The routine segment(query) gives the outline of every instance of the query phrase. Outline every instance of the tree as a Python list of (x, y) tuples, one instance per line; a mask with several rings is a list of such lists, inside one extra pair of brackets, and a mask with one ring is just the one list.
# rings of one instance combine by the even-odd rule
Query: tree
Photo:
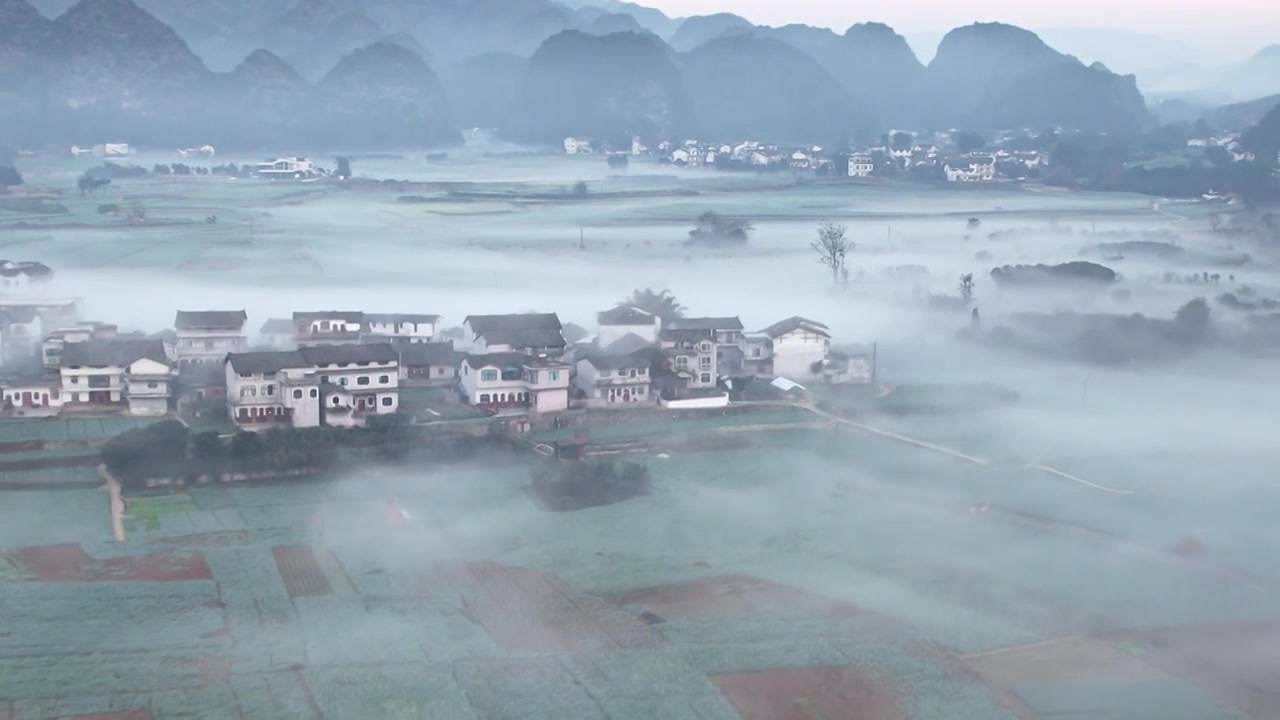
[(689, 234), (694, 238), (727, 239), (746, 241), (755, 227), (750, 221), (739, 219), (723, 217), (713, 211), (708, 211), (697, 217), (697, 227)]
[(847, 228), (843, 225), (824, 221), (817, 229), (818, 239), (811, 244), (812, 249), (817, 253), (819, 262), (831, 271), (833, 284), (839, 284), (844, 269), (848, 252), (853, 249), (854, 244), (846, 238)]
[(143, 486), (148, 478), (171, 478), (185, 473), (189, 432), (185, 424), (175, 420), (165, 420), (145, 427), (133, 429), (112, 437), (100, 451), (101, 460), (113, 474), (125, 485), (131, 487)]
[(606, 162), (609, 167), (615, 169), (626, 169), (629, 165), (629, 160), (628, 155), (621, 153), (615, 153), (608, 155)]
[(961, 276), (958, 288), (961, 297), (967, 305), (972, 302), (974, 293), (974, 277), (973, 273), (966, 273)]
[(981, 223), (980, 218), (972, 217), (967, 220), (967, 228), (972, 229), (976, 229), (980, 227)]
[(588, 185), (585, 181), (579, 180), (573, 185), (573, 194), (577, 196), (586, 196), (589, 191)]
[(77, 182), (78, 187), (82, 196), (87, 193), (94, 194), (97, 190), (110, 184), (111, 180), (108, 178), (96, 177), (86, 173), (79, 178)]
[(1196, 298), (1182, 306), (1176, 313), (1173, 323), (1173, 334), (1175, 339), (1186, 344), (1195, 344), (1201, 341), (1209, 331), (1210, 315), (1210, 309), (1206, 301), (1202, 298)]
[(956, 132), (952, 138), (957, 150), (962, 154), (967, 154), (982, 149), (986, 144), (985, 139), (976, 133), (970, 132)]
[(14, 167), (7, 165), (0, 165), (0, 189), (6, 189), (10, 187), (18, 186), (23, 184), (23, 179)]
[(894, 132), (890, 139), (892, 149), (899, 150), (906, 150), (911, 149), (914, 144), (914, 135), (907, 132)]
[(344, 180), (349, 179), (352, 175), (351, 166), (351, 162), (349, 158), (344, 156), (338, 156), (336, 159), (336, 163), (337, 167), (334, 174), (340, 179)]
[(685, 309), (668, 289), (657, 292), (646, 288), (634, 290), (629, 298), (625, 298), (619, 305), (639, 309), (657, 316), (665, 322), (684, 316)]

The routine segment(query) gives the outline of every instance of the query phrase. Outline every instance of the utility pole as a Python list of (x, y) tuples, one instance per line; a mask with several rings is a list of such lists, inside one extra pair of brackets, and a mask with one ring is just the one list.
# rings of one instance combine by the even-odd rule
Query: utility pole
[(878, 342), (873, 341), (872, 352), (871, 383), (873, 386), (876, 384), (878, 375)]

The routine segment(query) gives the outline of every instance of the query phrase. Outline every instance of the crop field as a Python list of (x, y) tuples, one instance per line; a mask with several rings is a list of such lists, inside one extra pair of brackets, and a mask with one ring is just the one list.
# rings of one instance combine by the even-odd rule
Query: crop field
[[(87, 490), (5, 492), (0, 522), (0, 719), (78, 718), (647, 718), (747, 720), (971, 720), (1071, 717), (1137, 720), (1153, 717), (1199, 720), (1275, 717), (1280, 710), (1264, 688), (1280, 667), (1273, 649), (1280, 615), (1271, 602), (1277, 582), (1263, 564), (1236, 573), (1243, 556), (1223, 555), (1204, 526), (1202, 554), (1189, 558), (1153, 541), (1162, 516), (1203, 501), (1187, 487), (1158, 499), (1111, 495), (1016, 465), (980, 465), (847, 429), (734, 432), (747, 441), (734, 449), (645, 458), (657, 485), (647, 497), (573, 513), (544, 513), (522, 492), (529, 476), (523, 468), (400, 470), (328, 482), (194, 488), (188, 493), (130, 498), (127, 542), (111, 543), (105, 492)], [(1095, 529), (1122, 516), (1138, 529), (1131, 533)]]

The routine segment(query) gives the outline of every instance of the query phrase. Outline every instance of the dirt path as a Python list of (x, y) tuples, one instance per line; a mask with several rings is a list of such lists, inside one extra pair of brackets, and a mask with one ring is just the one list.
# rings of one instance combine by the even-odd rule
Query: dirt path
[(124, 542), (126, 538), (123, 524), (124, 504), (122, 497), (122, 490), (119, 482), (107, 469), (106, 465), (98, 465), (98, 472), (105, 482), (105, 486), (110, 498), (109, 503), (113, 536), (117, 542)]

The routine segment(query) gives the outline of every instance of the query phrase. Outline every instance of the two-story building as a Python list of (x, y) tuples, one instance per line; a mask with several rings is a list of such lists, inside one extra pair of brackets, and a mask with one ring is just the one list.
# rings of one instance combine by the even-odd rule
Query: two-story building
[(297, 347), (328, 345), (339, 345), (360, 343), (364, 327), (364, 313), (359, 311), (320, 311), (316, 312), (294, 312), (292, 318), (294, 329), (294, 342)]
[(574, 380), (575, 396), (582, 398), (589, 407), (606, 407), (627, 406), (643, 403), (653, 404), (656, 400), (651, 390), (650, 370), (651, 360), (648, 354), (643, 353), (616, 355), (595, 353), (586, 355), (577, 361)]
[(304, 427), (323, 425), (347, 427), (361, 423), (370, 415), (395, 413), (399, 406), (399, 354), (392, 345), (381, 344), (304, 346), (294, 351), (229, 354), (226, 361), (227, 403), (230, 416), (239, 426), (253, 428), (282, 424)]
[(870, 155), (862, 154), (853, 154), (848, 161), (848, 177), (864, 178), (869, 177), (874, 173), (875, 169), (874, 159)]
[(423, 343), (431, 342), (436, 335), (440, 316), (428, 314), (396, 314), (364, 313), (366, 342), (390, 342)]
[(567, 344), (563, 335), (561, 322), (555, 313), (526, 313), (503, 315), (476, 315), (465, 317), (463, 325), (465, 340), (471, 352), (479, 354), (508, 353), (512, 352), (531, 355), (561, 356), (565, 351)]
[(248, 342), (245, 326), (248, 314), (243, 310), (228, 311), (177, 311), (175, 319), (176, 342), (175, 346), (180, 372), (183, 365), (192, 364), (220, 364), (228, 353), (245, 351)]
[(538, 413), (555, 412), (567, 409), (571, 370), (570, 365), (552, 357), (531, 356), (515, 352), (492, 353), (467, 355), (460, 364), (458, 386), (464, 402), (475, 407), (492, 410), (517, 410)]
[(661, 346), (672, 358), (672, 368), (678, 375), (688, 373), (688, 388), (713, 388), (721, 378), (739, 377), (747, 373), (744, 367), (744, 350), (745, 340), (742, 323), (738, 317), (675, 318), (664, 325), (660, 333)]
[(5, 259), (0, 261), (0, 291), (7, 293), (23, 293), (46, 284), (53, 279), (53, 270), (43, 263), (34, 261), (13, 261)]
[(803, 317), (795, 316), (769, 326), (747, 339), (747, 362), (752, 374), (769, 377), (782, 376), (794, 380), (814, 376), (813, 368), (825, 364), (830, 354), (831, 337), (829, 328), (823, 324)]
[(68, 343), (62, 349), (60, 361), (61, 392), (66, 407), (83, 409), (124, 410), (133, 416), (161, 416), (169, 411), (176, 362), (173, 348), (162, 341), (150, 339), (113, 339)]

